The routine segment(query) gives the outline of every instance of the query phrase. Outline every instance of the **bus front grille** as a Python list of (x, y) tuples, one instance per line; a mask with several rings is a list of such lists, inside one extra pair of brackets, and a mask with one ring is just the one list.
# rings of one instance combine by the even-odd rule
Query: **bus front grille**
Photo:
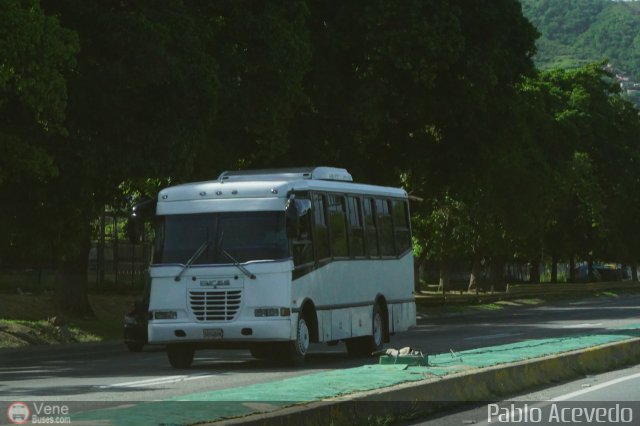
[(204, 291), (189, 291), (189, 299), (191, 310), (198, 321), (230, 321), (236, 318), (239, 311), (241, 303), (242, 290), (208, 290)]

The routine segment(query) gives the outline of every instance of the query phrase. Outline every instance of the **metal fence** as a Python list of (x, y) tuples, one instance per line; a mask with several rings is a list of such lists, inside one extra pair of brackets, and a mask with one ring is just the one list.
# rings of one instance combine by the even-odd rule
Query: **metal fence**
[[(88, 268), (87, 275), (90, 291), (121, 291), (125, 292), (143, 290), (148, 279), (148, 269), (150, 261), (152, 247), (150, 236), (146, 236), (140, 244), (131, 244), (126, 237), (125, 229), (127, 217), (126, 213), (106, 211), (96, 222), (96, 232), (88, 256)], [(23, 266), (16, 268), (0, 268), (0, 293), (22, 293), (50, 291), (54, 289), (57, 271), (54, 266), (50, 264), (52, 260), (35, 259), (33, 263), (47, 266), (31, 266), (28, 261), (23, 262)]]
[(89, 261), (88, 276), (90, 288), (99, 290), (110, 289), (142, 288), (147, 278), (150, 259), (151, 248), (150, 244), (135, 244), (121, 242), (116, 245), (107, 242), (102, 249), (103, 257), (101, 261), (100, 256), (100, 247), (98, 243), (94, 243), (89, 254)]

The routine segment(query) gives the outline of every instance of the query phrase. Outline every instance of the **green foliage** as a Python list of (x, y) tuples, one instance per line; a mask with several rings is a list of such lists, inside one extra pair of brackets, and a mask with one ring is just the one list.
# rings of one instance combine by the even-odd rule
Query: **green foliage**
[[(306, 2), (297, 0), (288, 2), (266, 1), (233, 1), (203, 2), (197, 10), (210, 20), (204, 24), (213, 26), (215, 30), (207, 40), (207, 53), (214, 57), (218, 65), (218, 76), (220, 83), (220, 96), (211, 143), (204, 145), (204, 159), (222, 157), (218, 167), (233, 168), (263, 167), (278, 164), (290, 148), (289, 127), (298, 108), (308, 101), (303, 89), (303, 78), (308, 70), (311, 53), (307, 23), (309, 12)], [(196, 164), (198, 175), (209, 178), (215, 169), (209, 161)]]
[(397, 181), (402, 164), (415, 154), (421, 156), (423, 143), (432, 138), (433, 116), (438, 109), (437, 79), (449, 72), (456, 61), (460, 60), (464, 41), (459, 26), (460, 6), (455, 2), (440, 0), (428, 2), (416, 0), (405, 2), (369, 1), (335, 2), (312, 0), (308, 2), (310, 11), (309, 30), (313, 55), (304, 82), (304, 88), (310, 102), (298, 112), (292, 127), (290, 152), (284, 161), (305, 164), (311, 160), (319, 164), (336, 164), (346, 167), (362, 180), (389, 184)]
[(469, 212), (465, 204), (453, 198), (446, 193), (443, 197), (433, 200), (424, 213), (417, 213), (414, 217), (414, 230), (423, 243), (429, 259), (439, 260), (452, 259), (462, 257), (467, 254), (472, 234)]
[(538, 43), (538, 54), (535, 62), (544, 68), (579, 66), (586, 63), (608, 59), (617, 68), (622, 70), (636, 81), (640, 81), (640, 39), (637, 32), (640, 27), (640, 2), (627, 2), (604, 0), (522, 0), (524, 14), (535, 24), (542, 35)]
[[(425, 201), (414, 210), (414, 244), (433, 260), (464, 257), (506, 259), (539, 258), (542, 254), (638, 258), (640, 244), (625, 237), (640, 229), (639, 123), (637, 110), (619, 95), (619, 86), (590, 53), (597, 50), (632, 65), (637, 62), (637, 34), (631, 35), (635, 22), (638, 5), (599, 1), (506, 0), (364, 1), (156, 1), (40, 0), (6, 0), (0, 7), (0, 190), (6, 219), (0, 223), (0, 261), (12, 264), (18, 259), (55, 264), (66, 272), (85, 268), (91, 226), (106, 204), (121, 210), (146, 197), (154, 197), (159, 187), (194, 179), (210, 179), (223, 169), (321, 164), (347, 167), (359, 181), (402, 185)], [(580, 68), (536, 71), (532, 61), (540, 31), (539, 62), (555, 48), (552, 63), (581, 64)], [(537, 24), (539, 32), (523, 15), (523, 10)]]
[(0, 183), (13, 183), (26, 179), (43, 179), (56, 174), (57, 169), (47, 151), (45, 146), (51, 133), (60, 133), (65, 131), (63, 124), (67, 99), (65, 74), (75, 65), (75, 55), (78, 50), (78, 39), (75, 33), (62, 27), (56, 18), (45, 15), (37, 0), (5, 0), (0, 7)]
[(68, 100), (66, 78), (76, 65), (75, 57), (79, 48), (77, 34), (61, 26), (58, 19), (45, 14), (37, 0), (8, 0), (0, 3), (0, 197), (3, 209), (3, 217), (0, 223), (0, 263), (19, 265), (19, 260), (31, 257), (41, 259), (52, 249), (42, 241), (42, 229), (47, 223), (44, 216), (40, 216), (44, 206), (37, 188), (48, 183), (59, 174), (60, 166), (56, 161), (52, 152), (61, 147), (55, 138), (67, 134), (65, 123), (66, 108)]
[(609, 1), (595, 0), (522, 0), (523, 10), (524, 15), (530, 18), (536, 25), (540, 29), (544, 29), (543, 37), (550, 40), (558, 41), (562, 43), (569, 43), (578, 36), (586, 32), (597, 20), (598, 16), (608, 5)]
[(36, 123), (46, 130), (50, 126), (57, 126), (64, 120), (66, 103), (66, 82), (63, 73), (75, 64), (74, 56), (78, 50), (78, 42), (77, 35), (67, 29), (61, 27), (57, 19), (44, 14), (37, 0), (5, 0), (0, 8), (0, 49), (2, 60), (0, 67), (0, 106), (5, 108), (8, 104), (25, 109)]
[(638, 123), (638, 111), (618, 95), (619, 89), (601, 65), (597, 63), (570, 70), (559, 69), (543, 72), (523, 88), (529, 102), (534, 102), (546, 112), (540, 118), (544, 132), (540, 133), (539, 142), (551, 168), (553, 180), (545, 211), (544, 244), (546, 253), (567, 258), (578, 254), (583, 259), (600, 256), (622, 259), (633, 250), (624, 234), (637, 227), (633, 216), (626, 213), (634, 208), (638, 190), (633, 183), (638, 181), (637, 157), (640, 152), (637, 129)]
[[(525, 226), (516, 222), (527, 217), (512, 213), (530, 203), (527, 197), (537, 183), (530, 160), (537, 158), (528, 151), (533, 140), (523, 137), (521, 126), (526, 126), (526, 116), (520, 113), (519, 101), (515, 95), (515, 88), (524, 76), (534, 73), (532, 58), (537, 32), (523, 17), (518, 2), (495, 1), (487, 3), (451, 2), (457, 6), (452, 12), (460, 26), (454, 27), (462, 41), (452, 62), (447, 69), (438, 73), (435, 87), (425, 95), (435, 104), (432, 108), (416, 110), (422, 114), (421, 132), (408, 130), (410, 144), (398, 145), (406, 148), (407, 187), (414, 193), (427, 199), (425, 210), (416, 221), (426, 220), (429, 230), (417, 234), (425, 243), (433, 258), (447, 256), (444, 252), (450, 248), (454, 256), (489, 255), (488, 248), (502, 251), (511, 238), (506, 236), (507, 230), (524, 230)], [(447, 244), (441, 239), (452, 238)], [(453, 238), (447, 233), (457, 233)]]

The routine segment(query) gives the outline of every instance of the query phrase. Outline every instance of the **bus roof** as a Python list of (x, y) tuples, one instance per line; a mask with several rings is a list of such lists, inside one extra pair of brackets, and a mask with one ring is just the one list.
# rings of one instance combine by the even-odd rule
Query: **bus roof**
[[(290, 191), (324, 191), (340, 193), (348, 193), (399, 198), (407, 198), (407, 193), (403, 189), (397, 188), (355, 183), (351, 182), (351, 175), (344, 169), (323, 167), (319, 168), (280, 169), (272, 170), (257, 170), (241, 172), (225, 172), (221, 174), (218, 180), (188, 183), (163, 189), (159, 194), (158, 203), (177, 201), (260, 198), (285, 198)], [(334, 175), (335, 179), (322, 179), (317, 177), (329, 177)], [(349, 180), (345, 180), (348, 174)]]

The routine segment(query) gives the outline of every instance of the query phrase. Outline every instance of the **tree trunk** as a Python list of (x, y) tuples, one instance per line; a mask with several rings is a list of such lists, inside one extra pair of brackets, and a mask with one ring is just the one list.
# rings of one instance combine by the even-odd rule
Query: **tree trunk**
[(571, 256), (569, 262), (569, 282), (573, 282), (572, 283), (576, 282), (575, 267), (575, 257), (573, 256)]
[(493, 290), (498, 291), (502, 291), (506, 290), (505, 282), (504, 277), (504, 267), (505, 263), (502, 258), (493, 258), (490, 267), (490, 280)]
[(440, 271), (439, 286), (439, 290), (441, 290), (443, 295), (446, 295), (446, 292), (449, 287), (450, 277), (450, 260), (442, 260), (440, 263)]
[(532, 260), (531, 261), (529, 265), (529, 283), (540, 283), (540, 259), (541, 258), (537, 257)]
[(418, 257), (414, 257), (414, 291), (416, 294), (421, 292), (420, 269), (426, 258), (426, 250), (423, 249), (422, 253)]
[(91, 246), (89, 229), (87, 225), (82, 224), (71, 229), (65, 227), (68, 232), (64, 232), (58, 252), (57, 272), (55, 282), (55, 305), (62, 312), (76, 316), (93, 316), (94, 314), (88, 299), (88, 256)]
[(105, 239), (106, 217), (106, 209), (103, 205), (100, 217), (100, 223), (99, 230), (100, 234), (99, 239), (97, 253), (97, 288), (100, 289), (104, 285), (105, 277)]
[(632, 281), (637, 283), (638, 279), (637, 263), (633, 262), (630, 264), (632, 276)]
[(557, 283), (558, 281), (558, 260), (556, 256), (552, 256), (551, 267), (551, 273), (550, 282), (553, 283)]
[(587, 281), (591, 282), (595, 281), (595, 276), (593, 266), (593, 261), (594, 260), (590, 259), (588, 261), (588, 276)]
[(479, 291), (479, 281), (481, 270), (480, 256), (474, 256), (473, 260), (471, 273), (468, 287), (468, 291), (471, 291), (475, 289), (477, 295)]

